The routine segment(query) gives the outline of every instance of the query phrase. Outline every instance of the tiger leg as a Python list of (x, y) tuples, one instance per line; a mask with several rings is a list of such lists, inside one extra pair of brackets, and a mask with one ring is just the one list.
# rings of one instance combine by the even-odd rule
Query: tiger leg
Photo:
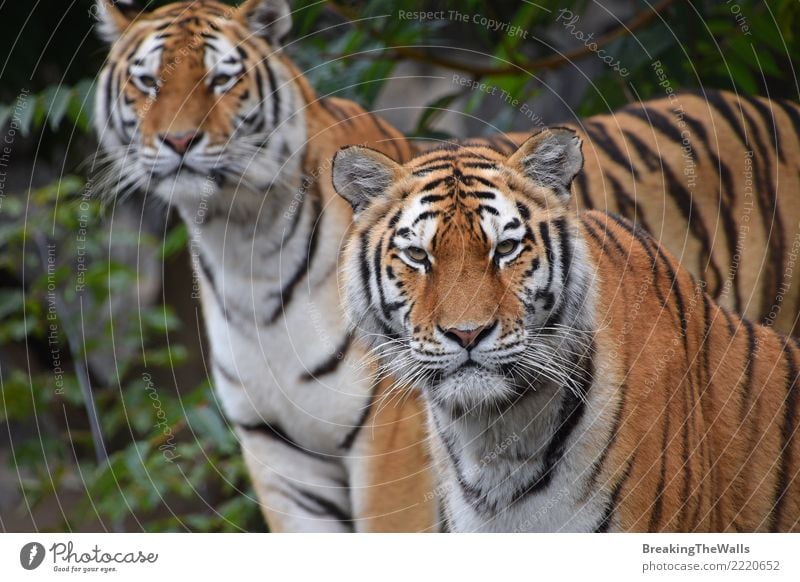
[(439, 502), (435, 489), (425, 430), (424, 411), (415, 393), (387, 394), (391, 381), (384, 381), (377, 387), (371, 410), (353, 445), (352, 453), (348, 460), (351, 489), (351, 497), (356, 523), (356, 531), (369, 532), (410, 532), (439, 531)]
[(346, 471), (340, 459), (326, 457), (305, 451), (295, 445), (266, 430), (238, 427), (237, 429), (244, 458), (264, 516), (271, 531), (276, 532), (353, 532), (350, 500), (346, 479)]

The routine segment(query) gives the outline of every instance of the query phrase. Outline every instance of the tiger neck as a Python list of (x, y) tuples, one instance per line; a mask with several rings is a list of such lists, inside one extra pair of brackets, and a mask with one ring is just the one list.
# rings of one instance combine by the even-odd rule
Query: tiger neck
[[(493, 521), (502, 532), (510, 528), (506, 509), (529, 496), (545, 490), (551, 485), (563, 458), (571, 454), (570, 449), (582, 432), (579, 427), (588, 414), (592, 400), (591, 389), (594, 379), (595, 290), (591, 270), (584, 267), (589, 257), (581, 240), (574, 249), (575, 262), (562, 295), (564, 302), (557, 321), (546, 324), (564, 330), (555, 336), (541, 336), (542, 354), (550, 353), (554, 361), (570, 370), (569, 379), (561, 382), (541, 378), (533, 381), (516, 375), (504, 380), (512, 384), (519, 396), (510, 404), (498, 409), (491, 404), (476, 410), (456, 414), (428, 401), (429, 424), (438, 438), (438, 461), (444, 464), (448, 481), (447, 496), (458, 497), (460, 503), (470, 505), (481, 520)], [(458, 516), (453, 514), (454, 526), (459, 529)]]

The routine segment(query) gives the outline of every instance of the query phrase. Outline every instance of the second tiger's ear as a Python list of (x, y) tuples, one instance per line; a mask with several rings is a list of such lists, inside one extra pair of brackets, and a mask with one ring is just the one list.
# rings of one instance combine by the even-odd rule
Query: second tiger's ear
[(140, 11), (137, 3), (130, 0), (125, 1), (121, 0), (96, 0), (92, 12), (97, 21), (97, 32), (101, 39), (109, 43), (116, 41), (126, 30)]
[(334, 187), (338, 194), (350, 203), (356, 214), (360, 212), (374, 199), (386, 193), (392, 184), (405, 174), (402, 166), (381, 152), (363, 146), (349, 146), (339, 150), (333, 160), (332, 174)]
[(583, 166), (584, 159), (581, 149), (582, 139), (571, 129), (562, 127), (544, 128), (524, 142), (514, 154), (507, 160), (506, 165), (520, 172), (538, 185), (551, 188), (563, 202), (569, 201), (570, 193), (570, 185)]
[(292, 25), (291, 11), (287, 0), (247, 0), (237, 8), (238, 16), (254, 34), (267, 40), (273, 48), (277, 48), (285, 36), (290, 32)]

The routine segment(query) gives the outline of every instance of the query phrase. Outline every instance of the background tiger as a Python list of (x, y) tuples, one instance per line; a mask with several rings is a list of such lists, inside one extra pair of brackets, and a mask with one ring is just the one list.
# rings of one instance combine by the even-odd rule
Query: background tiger
[(800, 529), (800, 440), (797, 436), (799, 342), (744, 320), (715, 304), (701, 286), (655, 240), (624, 219), (592, 211), (576, 213), (568, 208), (570, 185), (583, 163), (579, 139), (572, 130), (555, 128), (537, 133), (509, 157), (485, 146), (439, 148), (402, 166), (379, 152), (354, 146), (337, 153), (332, 177), (338, 192), (352, 204), (357, 215), (345, 256), (346, 300), (357, 328), (385, 358), (389, 368), (423, 390), (449, 525), (458, 531), (784, 531)]
[[(585, 170), (576, 177), (574, 203), (577, 207), (618, 213), (639, 225), (664, 244), (694, 275), (708, 284), (708, 292), (723, 306), (787, 333), (795, 333), (800, 306), (800, 277), (795, 276), (795, 266), (800, 248), (800, 207), (795, 201), (800, 188), (800, 106), (789, 101), (746, 96), (723, 91), (677, 92), (668, 97), (631, 104), (611, 114), (593, 116), (567, 126), (578, 132), (585, 145)], [(530, 136), (526, 133), (513, 133), (464, 143), (485, 144), (509, 155)]]
[[(350, 220), (350, 207), (336, 196), (330, 185), (330, 160), (340, 145), (365, 143), (402, 159), (410, 154), (406, 141), (386, 123), (346, 100), (319, 98), (279, 48), (279, 41), (291, 29), (288, 5), (281, 0), (248, 0), (236, 9), (214, 1), (178, 2), (146, 14), (126, 14), (113, 3), (101, 0), (98, 5), (102, 34), (113, 46), (99, 78), (96, 102), (97, 134), (112, 164), (111, 183), (117, 196), (140, 187), (175, 207), (189, 228), (213, 363), (214, 386), (225, 413), (236, 428), (254, 486), (272, 531), (418, 530), (429, 526), (437, 516), (434, 504), (409, 507), (405, 500), (416, 488), (420, 495), (431, 487), (427, 472), (393, 477), (392, 467), (408, 467), (405, 457), (424, 458), (421, 433), (413, 431), (404, 447), (404, 432), (391, 431), (391, 451), (376, 462), (387, 464), (379, 473), (368, 472), (363, 462), (382, 441), (363, 427), (379, 388), (370, 377), (370, 368), (362, 366), (340, 310), (336, 271), (340, 241)], [(386, 411), (389, 421), (418, 413), (414, 400)]]

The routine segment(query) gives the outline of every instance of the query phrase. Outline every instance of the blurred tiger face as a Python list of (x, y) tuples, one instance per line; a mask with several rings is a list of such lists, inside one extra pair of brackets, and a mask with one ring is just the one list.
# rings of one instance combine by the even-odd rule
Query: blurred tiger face
[(433, 151), (401, 167), (376, 152), (353, 147), (340, 151), (334, 162), (334, 181), (338, 192), (353, 203), (357, 218), (346, 260), (346, 292), (352, 317), (386, 354), (393, 373), (401, 372), (415, 383), (429, 386), (433, 399), (467, 408), (516, 397), (516, 387), (503, 380), (514, 370), (524, 373), (535, 368), (529, 357), (539, 344), (542, 333), (557, 325), (569, 284), (569, 265), (574, 254), (574, 225), (567, 208), (569, 184), (582, 163), (579, 139), (568, 129), (535, 136), (508, 159), (488, 148), (465, 148)]
[(97, 6), (101, 33), (113, 43), (107, 63), (100, 75), (96, 100), (96, 128), (106, 154), (118, 169), (116, 192), (145, 187), (170, 200), (212, 193), (227, 182), (259, 191), (271, 182), (290, 146), (292, 132), (304, 131), (295, 120), (289, 119), (287, 103), (294, 99), (286, 70), (272, 48), (289, 29), (288, 7), (283, 1), (251, 0), (236, 8), (212, 1), (176, 3), (135, 17), (122, 12), (116, 3), (100, 0)]

